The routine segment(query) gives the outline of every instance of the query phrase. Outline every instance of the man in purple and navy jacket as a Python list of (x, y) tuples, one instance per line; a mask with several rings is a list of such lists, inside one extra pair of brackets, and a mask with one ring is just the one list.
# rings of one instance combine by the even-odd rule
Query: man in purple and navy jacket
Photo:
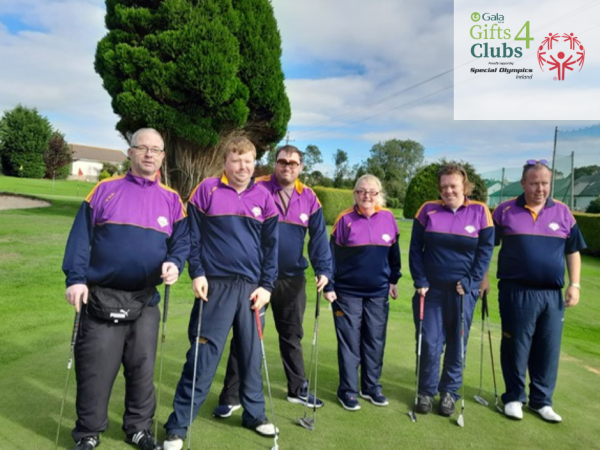
[[(126, 382), (125, 408), (123, 426), (128, 441), (143, 450), (154, 450), (154, 440), (151, 431), (155, 405), (153, 378), (160, 312), (156, 306), (161, 297), (155, 287), (162, 282), (169, 285), (176, 282), (189, 253), (189, 239), (185, 209), (178, 194), (159, 182), (157, 174), (164, 158), (164, 141), (156, 130), (147, 128), (136, 131), (132, 136), (128, 156), (131, 161), (131, 170), (125, 175), (108, 179), (97, 184), (80, 207), (69, 236), (63, 262), (63, 270), (66, 275), (66, 299), (78, 311), (83, 307), (75, 350), (77, 385), (77, 422), (72, 434), (77, 444), (74, 450), (90, 450), (99, 445), (99, 434), (108, 428), (108, 403), (113, 384), (122, 363)], [(120, 296), (143, 291), (150, 301), (136, 320), (115, 322), (94, 317), (87, 298), (99, 289), (108, 289), (109, 295)]]
[[(265, 436), (275, 436), (275, 426), (266, 418), (261, 369), (261, 349), (253, 309), (261, 310), (269, 302), (277, 275), (278, 214), (270, 193), (262, 186), (254, 182), (253, 176), (256, 153), (254, 145), (245, 137), (236, 137), (227, 143), (223, 176), (209, 178), (200, 183), (192, 193), (188, 206), (190, 220), (191, 248), (189, 259), (189, 271), (196, 299), (191, 314), (188, 332), (191, 344), (175, 394), (173, 412), (165, 425), (167, 432), (164, 450), (181, 450), (190, 422), (190, 410), (193, 382), (196, 377), (193, 410), (193, 418), (197, 415), (208, 394), (231, 327), (239, 354), (241, 375), (240, 400), (245, 409), (241, 424)], [(204, 301), (200, 337), (196, 335), (200, 301)], [(196, 374), (194, 368), (196, 350), (198, 355)]]
[[(309, 233), (308, 253), (316, 275), (316, 288), (321, 291), (331, 277), (332, 265), (325, 221), (321, 205), (313, 190), (302, 184), (298, 178), (302, 169), (302, 154), (298, 148), (287, 144), (276, 151), (274, 174), (257, 179), (257, 183), (265, 187), (271, 194), (279, 213), (279, 223), (278, 276), (271, 299), (274, 320), (279, 337), (279, 346), (288, 384), (287, 400), (293, 403), (322, 407), (324, 402), (308, 393), (308, 384), (305, 374), (301, 341), (303, 337), (303, 319), (306, 306), (306, 281), (304, 273), (309, 264), (303, 254), (305, 235)], [(238, 397), (239, 384), (237, 350), (233, 340), (226, 375), (218, 407), (213, 412), (214, 417), (225, 418), (230, 417), (232, 412), (240, 408)]]
[[(502, 397), (507, 417), (519, 420), (523, 418), (522, 406), (528, 401), (525, 390), (526, 373), (529, 369), (529, 409), (535, 412), (548, 422), (560, 422), (563, 418), (552, 409), (552, 397), (556, 385), (565, 308), (577, 305), (579, 301), (581, 260), (580, 251), (586, 247), (583, 237), (571, 213), (566, 205), (549, 198), (552, 174), (545, 160), (528, 160), (523, 169), (521, 184), (525, 193), (499, 205), (492, 214), (496, 230), (496, 245), (502, 244), (498, 257), (499, 303), (502, 326), (501, 363), (506, 389)], [(565, 259), (570, 280), (563, 299)]]

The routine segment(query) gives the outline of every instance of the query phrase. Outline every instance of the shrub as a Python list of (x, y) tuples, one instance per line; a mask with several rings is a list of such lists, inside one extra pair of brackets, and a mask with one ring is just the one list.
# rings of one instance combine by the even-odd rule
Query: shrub
[(99, 181), (101, 181), (103, 180), (111, 177), (111, 174), (105, 170), (103, 170), (99, 175)]
[(586, 209), (586, 213), (596, 214), (600, 213), (600, 197), (595, 198), (597, 199), (592, 200)]
[(329, 225), (333, 225), (338, 215), (344, 210), (353, 206), (354, 202), (354, 196), (352, 190), (347, 190), (317, 186), (313, 188), (322, 205), (326, 223)]
[(583, 253), (595, 256), (600, 256), (600, 214), (577, 213), (573, 213), (579, 227), (583, 235), (585, 241), (587, 245), (587, 249), (583, 251)]

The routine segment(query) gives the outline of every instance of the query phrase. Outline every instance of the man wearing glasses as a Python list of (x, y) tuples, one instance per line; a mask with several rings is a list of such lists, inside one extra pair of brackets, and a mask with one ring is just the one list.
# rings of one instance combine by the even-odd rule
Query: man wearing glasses
[[(126, 385), (123, 425), (127, 441), (143, 450), (153, 450), (155, 446), (151, 430), (155, 406), (153, 377), (160, 313), (157, 305), (161, 299), (156, 286), (163, 282), (170, 285), (176, 282), (189, 253), (189, 241), (185, 209), (179, 195), (159, 182), (157, 174), (164, 157), (164, 141), (156, 130), (147, 128), (136, 131), (132, 136), (128, 156), (131, 161), (131, 169), (126, 175), (105, 180), (96, 185), (83, 203), (76, 217), (67, 242), (62, 269), (66, 276), (66, 299), (78, 312), (82, 311), (75, 350), (77, 382), (77, 420), (72, 436), (77, 443), (73, 450), (91, 450), (100, 444), (99, 434), (108, 428), (108, 403), (113, 384), (122, 363)], [(136, 319), (128, 305), (138, 306), (142, 308)], [(119, 300), (122, 309), (112, 313), (113, 302)]]
[[(528, 401), (525, 390), (526, 372), (529, 369), (529, 409), (548, 422), (561, 422), (562, 418), (553, 409), (552, 397), (556, 385), (565, 307), (578, 305), (580, 294), (580, 276), (581, 262), (580, 251), (586, 247), (583, 237), (568, 207), (549, 198), (552, 174), (545, 160), (528, 160), (524, 166), (521, 181), (523, 194), (499, 205), (493, 213), (496, 245), (502, 244), (498, 257), (499, 305), (502, 322), (501, 363), (506, 389), (502, 397), (505, 407), (504, 412), (508, 417), (519, 420), (523, 418), (522, 406)], [(563, 299), (565, 259), (570, 280)]]
[[(257, 179), (258, 183), (266, 187), (273, 197), (279, 213), (278, 277), (272, 294), (271, 301), (276, 329), (279, 335), (279, 347), (288, 383), (288, 391), (287, 400), (293, 403), (319, 407), (323, 406), (323, 402), (309, 393), (305, 373), (301, 341), (303, 336), (303, 318), (306, 306), (306, 281), (304, 273), (309, 264), (303, 256), (304, 239), (308, 230), (309, 236), (308, 253), (316, 275), (316, 288), (321, 291), (331, 277), (331, 256), (328, 244), (326, 226), (321, 206), (314, 192), (300, 182), (298, 178), (302, 168), (302, 154), (297, 147), (286, 145), (277, 150), (274, 174)], [(219, 405), (213, 412), (213, 416), (221, 418), (231, 417), (232, 412), (240, 408), (238, 397), (239, 384), (238, 367), (235, 344), (232, 342), (224, 386), (219, 399)]]

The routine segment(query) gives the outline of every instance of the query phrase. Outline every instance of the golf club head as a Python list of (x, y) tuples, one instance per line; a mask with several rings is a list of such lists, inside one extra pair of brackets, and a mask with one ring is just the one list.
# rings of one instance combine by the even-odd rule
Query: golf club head
[(484, 406), (488, 406), (489, 404), (489, 402), (481, 397), (477, 395), (475, 395), (474, 398), (477, 402)]
[(411, 410), (412, 411), (407, 412), (407, 414), (410, 418), (411, 422), (416, 422), (417, 420), (417, 418), (415, 412)]
[(314, 422), (314, 420), (310, 418), (305, 417), (303, 418), (298, 419), (298, 424), (304, 428), (311, 431), (314, 431), (315, 427)]
[(464, 427), (464, 418), (463, 414), (460, 414), (457, 420), (457, 423), (460, 428)]

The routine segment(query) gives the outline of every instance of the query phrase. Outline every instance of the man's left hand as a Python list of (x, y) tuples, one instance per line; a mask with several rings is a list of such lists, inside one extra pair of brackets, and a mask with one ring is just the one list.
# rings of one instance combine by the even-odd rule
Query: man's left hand
[(322, 292), (323, 288), (328, 284), (329, 280), (327, 276), (323, 275), (319, 275), (315, 277), (316, 287), (318, 292)]
[(577, 288), (573, 286), (569, 286), (566, 291), (565, 296), (565, 305), (567, 308), (575, 306), (579, 303), (580, 294), (580, 290)]
[(396, 300), (398, 296), (397, 284), (390, 284), (389, 287), (389, 295), (392, 299)]
[(489, 294), (490, 288), (490, 283), (488, 277), (486, 276), (481, 282), (479, 286), (479, 293), (478, 297), (481, 299), (482, 298), (484, 294)]
[(259, 287), (251, 293), (250, 298), (254, 303), (251, 309), (260, 309), (270, 302), (271, 292), (261, 287)]
[(162, 264), (161, 271), (161, 277), (166, 285), (172, 285), (178, 280), (179, 274), (179, 270), (175, 264), (171, 262), (166, 262)]

